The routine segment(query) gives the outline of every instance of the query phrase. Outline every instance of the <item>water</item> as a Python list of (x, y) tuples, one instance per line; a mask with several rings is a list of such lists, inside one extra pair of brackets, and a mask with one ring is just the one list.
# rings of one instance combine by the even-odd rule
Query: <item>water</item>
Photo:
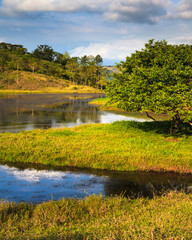
[(118, 195), (122, 194), (126, 196), (135, 197), (141, 196), (153, 198), (153, 193), (160, 194), (162, 190), (170, 189), (173, 190), (179, 190), (185, 187), (186, 190), (191, 190), (192, 180), (191, 175), (187, 175), (151, 173), (146, 173), (142, 172), (138, 173), (124, 173), (108, 171), (92, 170), (66, 169), (62, 169), (58, 170), (54, 169), (39, 169), (29, 166), (25, 166), (28, 168), (20, 168), (17, 166), (0, 165), (0, 198), (10, 201), (21, 202), (21, 201), (37, 203), (44, 202), (42, 201), (57, 200), (63, 198), (83, 198), (91, 194), (107, 196)]
[(14, 201), (18, 202), (23, 201), (36, 203), (53, 199), (56, 200), (60, 198), (67, 197), (76, 197), (81, 198), (87, 196), (85, 195), (96, 193), (94, 194), (104, 193), (103, 187), (106, 177), (102, 177), (100, 178), (95, 175), (79, 173), (75, 173), (68, 171), (40, 170), (28, 169), (20, 170), (14, 167), (4, 166), (0, 165), (0, 194), (1, 198), (6, 199), (6, 198), (10, 201)]
[(110, 123), (119, 120), (128, 120), (145, 121), (150, 120), (138, 114), (136, 116), (121, 114), (120, 115), (113, 113), (107, 112), (103, 112), (99, 110), (98, 106), (92, 105), (88, 103), (93, 99), (100, 97), (104, 97), (104, 94), (34, 94), (28, 95), (9, 95), (0, 97), (0, 132), (2, 133), (7, 131), (12, 132), (18, 132), (24, 130), (55, 128), (70, 127), (76, 126), (81, 124), (92, 123)]

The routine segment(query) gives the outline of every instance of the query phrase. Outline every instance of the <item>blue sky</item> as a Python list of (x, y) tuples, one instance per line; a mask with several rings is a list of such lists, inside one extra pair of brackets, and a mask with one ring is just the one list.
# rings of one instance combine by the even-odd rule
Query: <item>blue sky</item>
[(192, 0), (70, 0), (0, 0), (0, 42), (6, 42), (14, 44), (22, 44), (30, 51), (34, 50), (39, 44), (46, 44), (53, 47), (54, 50), (63, 53), (67, 51), (73, 56), (95, 55), (99, 54), (103, 57), (105, 66), (119, 62), (136, 50), (140, 50), (149, 39), (162, 40), (164, 39), (172, 44), (192, 44)]

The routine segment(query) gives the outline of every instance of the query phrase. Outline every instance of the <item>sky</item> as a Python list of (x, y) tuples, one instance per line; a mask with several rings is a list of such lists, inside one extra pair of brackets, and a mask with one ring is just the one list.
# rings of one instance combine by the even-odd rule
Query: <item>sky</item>
[(155, 39), (155, 41), (165, 40), (171, 44), (192, 44), (192, 0), (0, 0), (0, 42), (4, 42), (14, 44), (21, 44), (28, 49), (29, 52), (33, 51), (38, 45), (45, 44), (49, 45), (57, 52), (64, 53), (66, 50), (72, 56), (76, 56), (81, 57), (85, 55), (91, 55), (95, 56), (98, 54), (102, 55), (104, 65), (113, 65), (125, 60), (126, 57), (137, 50), (141, 50), (150, 39)]

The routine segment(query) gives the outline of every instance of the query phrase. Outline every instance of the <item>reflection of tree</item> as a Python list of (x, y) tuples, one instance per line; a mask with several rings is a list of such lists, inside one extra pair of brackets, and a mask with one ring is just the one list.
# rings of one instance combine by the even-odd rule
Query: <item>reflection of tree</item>
[[(20, 124), (21, 125), (34, 124), (34, 128), (43, 128), (52, 127), (57, 123), (74, 123), (100, 122), (100, 113), (96, 107), (88, 104), (88, 99), (85, 99), (86, 95), (82, 96), (84, 99), (79, 99), (81, 95), (72, 96), (68, 95), (57, 95), (50, 94), (46, 95), (15, 96), (11, 98), (0, 99), (0, 125), (5, 126), (7, 125), (12, 126)], [(86, 96), (90, 98), (91, 94)]]
[(99, 122), (100, 120), (100, 114), (97, 107), (87, 105), (87, 103), (83, 101), (79, 101), (79, 100), (76, 102), (72, 102), (64, 106), (63, 111), (65, 112), (64, 117), (65, 115), (65, 121), (68, 122), (77, 122), (77, 120), (81, 121), (82, 123), (91, 122)]
[(52, 121), (51, 120), (43, 121), (42, 122), (38, 120), (36, 122), (35, 120), (34, 128), (47, 129), (52, 127)]
[(179, 190), (190, 185), (192, 180), (191, 180), (190, 176), (179, 176), (175, 174), (147, 173), (132, 173), (125, 175), (121, 174), (114, 176), (109, 177), (107, 182), (105, 182), (104, 187), (105, 195), (109, 196), (114, 195), (118, 195), (123, 194), (126, 196), (134, 197), (141, 196), (148, 197), (152, 197), (154, 193), (158, 195), (159, 194), (160, 194), (164, 191), (169, 189), (174, 190)]

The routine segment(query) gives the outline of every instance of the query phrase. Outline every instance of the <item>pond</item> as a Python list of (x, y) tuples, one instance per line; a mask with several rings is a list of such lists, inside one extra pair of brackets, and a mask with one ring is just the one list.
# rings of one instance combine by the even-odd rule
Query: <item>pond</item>
[(103, 94), (31, 94), (27, 95), (9, 95), (0, 97), (0, 132), (2, 133), (7, 131), (12, 132), (18, 132), (24, 130), (32, 130), (37, 128), (41, 129), (54, 128), (71, 127), (76, 126), (81, 124), (92, 123), (110, 123), (119, 120), (126, 120), (145, 121), (149, 120), (149, 119), (138, 114), (134, 115), (118, 114), (113, 113), (109, 112), (103, 112), (99, 110), (98, 106), (89, 104), (90, 101), (96, 98), (106, 96)]
[(0, 165), (0, 195), (1, 199), (6, 199), (9, 201), (21, 202), (21, 201), (37, 203), (50, 200), (57, 200), (63, 198), (83, 198), (91, 194), (107, 196), (118, 195), (122, 194), (125, 196), (129, 196), (133, 198), (138, 196), (153, 197), (153, 194), (159, 195), (163, 191), (169, 189), (177, 191), (184, 188), (189, 191), (191, 190), (192, 180), (190, 175), (182, 175), (167, 173), (162, 174), (153, 172), (149, 173), (139, 172), (141, 173), (123, 173), (110, 171), (77, 169), (38, 169), (37, 167), (29, 165), (23, 166), (14, 166)]

